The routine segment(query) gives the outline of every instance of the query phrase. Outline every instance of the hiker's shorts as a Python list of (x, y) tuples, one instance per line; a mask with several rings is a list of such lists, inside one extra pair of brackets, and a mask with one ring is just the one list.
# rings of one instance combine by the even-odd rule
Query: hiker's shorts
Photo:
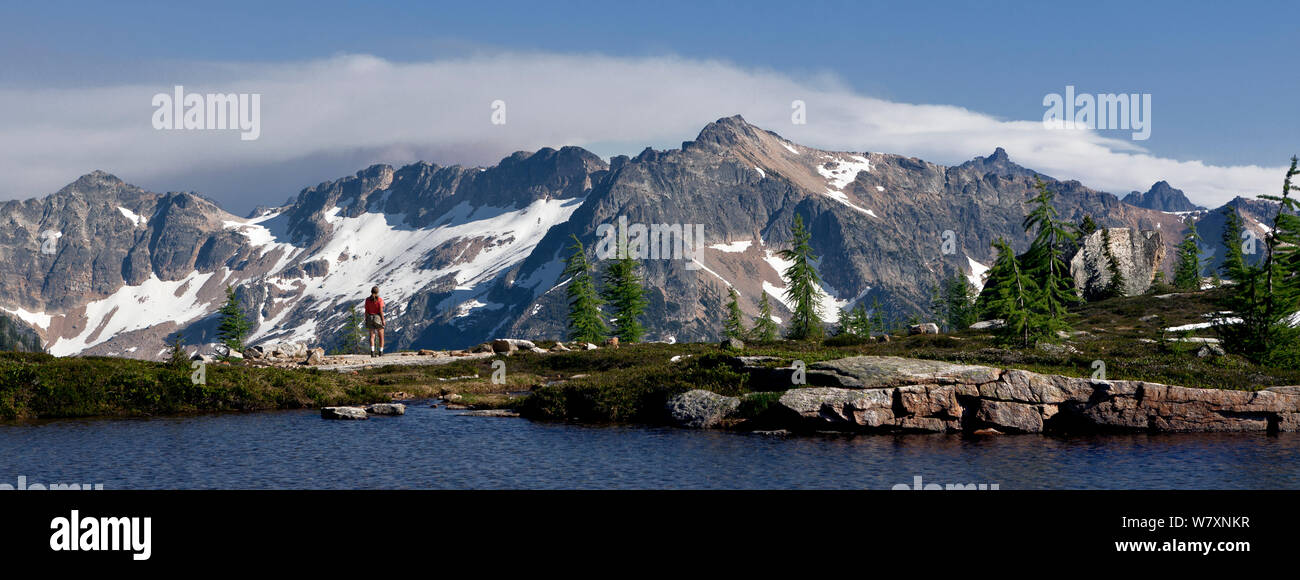
[(376, 314), (367, 314), (365, 318), (365, 324), (368, 329), (376, 330), (385, 328), (380, 315)]

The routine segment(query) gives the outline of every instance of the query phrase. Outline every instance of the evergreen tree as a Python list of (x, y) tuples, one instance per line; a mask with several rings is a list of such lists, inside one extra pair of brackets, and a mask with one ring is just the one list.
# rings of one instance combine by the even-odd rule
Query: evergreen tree
[(217, 335), (232, 352), (243, 351), (243, 341), (246, 337), (251, 327), (244, 313), (235, 289), (227, 285), (226, 290), (227, 301), (219, 310), (219, 323)]
[(745, 330), (743, 323), (743, 314), (738, 302), (740, 297), (734, 288), (729, 288), (729, 299), (726, 305), (727, 315), (724, 321), (724, 338), (733, 338), (740, 339), (744, 338)]
[(592, 343), (598, 343), (604, 340), (607, 330), (600, 311), (601, 301), (592, 277), (592, 268), (585, 253), (585, 248), (575, 235), (571, 235), (573, 243), (570, 247), (570, 254), (566, 259), (563, 275), (571, 278), (566, 290), (569, 306), (569, 340)]
[[(985, 320), (1001, 318), (993, 310), (993, 303), (997, 300), (999, 289), (1005, 284), (1012, 273), (1009, 267), (1010, 263), (999, 255), (986, 273), (984, 285), (976, 299), (975, 310), (975, 316), (980, 319)], [(992, 246), (996, 249), (1000, 247), (996, 241)]]
[(1244, 229), (1243, 222), (1235, 207), (1224, 207), (1225, 217), (1225, 222), (1222, 239), (1225, 249), (1224, 260), (1220, 269), (1223, 276), (1230, 280), (1237, 281), (1242, 279), (1245, 275), (1246, 263), (1242, 246)]
[(852, 310), (850, 320), (850, 325), (856, 335), (863, 337), (868, 337), (872, 335), (874, 325), (864, 305), (859, 304)]
[(611, 263), (604, 276), (603, 298), (612, 306), (615, 319), (613, 333), (623, 343), (634, 343), (640, 341), (644, 332), (644, 328), (640, 321), (648, 304), (645, 294), (645, 289), (637, 272), (639, 264), (630, 255), (626, 248), (620, 245), (617, 249), (618, 258)]
[(839, 309), (836, 325), (832, 336), (855, 335), (852, 325), (852, 320), (853, 314), (852, 309), (847, 308)]
[(189, 354), (184, 346), (182, 335), (178, 332), (173, 336), (172, 340), (165, 342), (167, 353), (166, 361), (169, 366), (178, 369), (186, 369), (190, 367), (190, 359)]
[(1183, 240), (1178, 246), (1178, 260), (1174, 269), (1174, 286), (1180, 290), (1199, 290), (1201, 281), (1201, 268), (1202, 264), (1199, 249), (1200, 238), (1198, 234), (1194, 220), (1188, 219), (1188, 232)]
[(343, 329), (342, 328), (339, 352), (346, 354), (358, 354), (362, 353), (366, 343), (367, 338), (363, 329), (363, 317), (354, 305), (350, 310)]
[(883, 333), (888, 332), (888, 323), (884, 313), (884, 309), (878, 297), (873, 297), (871, 309), (871, 315), (869, 321), (869, 326), (868, 335), (872, 332), (879, 332)]
[(791, 339), (799, 340), (820, 337), (823, 332), (820, 316), (819, 292), (821, 280), (813, 265), (817, 258), (810, 245), (811, 234), (805, 229), (802, 216), (796, 215), (793, 222), (791, 247), (780, 252), (782, 258), (793, 263), (783, 274), (787, 284), (785, 296), (794, 306), (787, 335)]
[(1020, 342), (1022, 346), (1027, 347), (1040, 337), (1044, 326), (1041, 311), (1044, 305), (1034, 299), (1040, 293), (1034, 281), (1021, 267), (1016, 255), (1007, 242), (1000, 238), (993, 244), (998, 251), (996, 266), (1007, 272), (992, 290), (991, 298), (987, 306), (990, 314), (1005, 321), (1001, 329), (1001, 333), (1005, 339)]
[(1099, 227), (1090, 215), (1085, 215), (1077, 229), (1080, 235), (1080, 237), (1085, 238), (1095, 232)]
[(1121, 270), (1119, 269), (1118, 262), (1111, 251), (1109, 228), (1103, 231), (1103, 254), (1108, 272), (1110, 275), (1107, 285), (1103, 292), (1104, 298), (1122, 297), (1126, 295), (1126, 281)]
[(1240, 322), (1219, 325), (1218, 329), (1223, 336), (1225, 346), (1260, 363), (1283, 367), (1300, 366), (1300, 330), (1292, 325), (1300, 310), (1300, 215), (1300, 201), (1290, 195), (1296, 189), (1291, 180), (1300, 173), (1297, 169), (1297, 159), (1293, 156), (1280, 196), (1262, 195), (1258, 197), (1280, 204), (1271, 229), (1264, 239), (1265, 253), (1260, 264), (1244, 266), (1236, 286), (1225, 298), (1223, 304)]
[(750, 332), (750, 336), (758, 342), (771, 342), (776, 340), (779, 331), (779, 327), (772, 319), (772, 311), (770, 302), (766, 292), (763, 292), (759, 304), (759, 313), (754, 325)]
[(962, 330), (976, 322), (976, 316), (975, 303), (976, 295), (974, 287), (967, 278), (959, 273), (954, 273), (947, 277), (937, 289), (937, 320), (942, 321), (941, 326), (948, 330)]
[(1049, 340), (1055, 339), (1055, 332), (1068, 330), (1068, 307), (1078, 303), (1078, 297), (1064, 257), (1067, 247), (1076, 240), (1076, 236), (1065, 223), (1061, 221), (1052, 203), (1056, 194), (1040, 179), (1036, 179), (1036, 195), (1030, 201), (1031, 209), (1022, 223), (1027, 233), (1037, 229), (1034, 240), (1018, 266), (1023, 269), (1023, 274), (1033, 279), (1037, 293), (1032, 302), (1041, 305), (1043, 317), (1040, 321), (1043, 325), (1040, 336)]

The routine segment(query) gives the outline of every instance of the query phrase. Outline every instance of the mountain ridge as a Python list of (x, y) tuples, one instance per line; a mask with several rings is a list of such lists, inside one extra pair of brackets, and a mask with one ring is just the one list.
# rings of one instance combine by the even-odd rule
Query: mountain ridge
[[(390, 296), (392, 341), (398, 347), (457, 348), (503, 334), (536, 338), (563, 336), (565, 308), (559, 273), (572, 234), (592, 248), (598, 227), (624, 217), (633, 223), (706, 224), (705, 250), (690, 269), (684, 260), (643, 263), (651, 304), (647, 318), (650, 340), (707, 340), (717, 335), (728, 287), (739, 290), (744, 312), (752, 317), (762, 294), (771, 296), (778, 317), (786, 316), (778, 250), (796, 213), (806, 218), (821, 260), (826, 321), (839, 308), (878, 299), (898, 317), (925, 308), (928, 288), (950, 272), (975, 278), (992, 260), (991, 241), (1004, 236), (1019, 250), (1029, 243), (1019, 223), (1035, 177), (1056, 187), (1062, 217), (1076, 222), (1087, 213), (1104, 226), (1162, 230), (1169, 246), (1181, 240), (1181, 217), (1129, 204), (1073, 181), (1059, 181), (1014, 163), (1004, 148), (952, 167), (889, 153), (825, 151), (793, 143), (736, 115), (711, 122), (679, 149), (646, 149), (634, 157), (616, 156), (607, 163), (579, 146), (514, 153), (492, 167), (442, 166), (424, 161), (397, 167), (378, 163), (343, 177), (304, 188), (285, 205), (260, 208), (242, 219), (196, 193), (150, 193), (97, 169), (47, 197), (0, 205), (0, 219), (9, 219), (11, 236), (0, 240), (0, 307), (30, 324), (55, 354), (104, 354), (156, 358), (164, 338), (180, 333), (189, 343), (213, 342), (216, 309), (227, 285), (235, 286), (254, 323), (253, 341), (303, 340), (333, 346), (349, 307), (376, 283)], [(38, 252), (40, 231), (52, 228), (63, 234), (53, 255)], [(940, 251), (948, 231), (957, 239), (957, 252)]]

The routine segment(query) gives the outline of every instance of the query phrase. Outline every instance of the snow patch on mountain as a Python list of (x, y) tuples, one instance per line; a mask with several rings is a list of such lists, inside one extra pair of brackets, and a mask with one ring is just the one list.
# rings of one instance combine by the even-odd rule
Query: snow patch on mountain
[(746, 251), (752, 244), (752, 240), (744, 240), (725, 243), (721, 243), (708, 246), (711, 249), (717, 250), (728, 253), (741, 253)]
[(461, 318), (469, 316), (473, 310), (482, 308), (488, 310), (498, 310), (505, 305), (498, 303), (486, 303), (482, 302), (477, 299), (472, 299), (468, 301), (460, 303), (456, 308), (455, 318)]
[(195, 272), (180, 280), (164, 281), (153, 274), (140, 285), (124, 286), (106, 298), (91, 302), (86, 307), (86, 323), (79, 334), (70, 338), (59, 338), (48, 348), (49, 352), (57, 356), (68, 356), (109, 340), (120, 334), (170, 322), (183, 324), (202, 317), (208, 313), (209, 303), (198, 300), (198, 293), (216, 272), (203, 273)]
[(855, 155), (846, 160), (840, 157), (836, 157), (831, 161), (817, 166), (817, 170), (827, 181), (829, 187), (837, 192), (854, 181), (860, 172), (870, 172), (870, 161), (864, 157)]
[(41, 312), (30, 312), (22, 308), (11, 309), (5, 308), (0, 308), (2, 310), (17, 317), (27, 323), (43, 330), (48, 330), (52, 316)]
[[(764, 291), (781, 302), (790, 311), (794, 311), (794, 303), (786, 299), (785, 294), (786, 282), (784, 276), (785, 271), (793, 265), (793, 261), (787, 260), (769, 250), (765, 252), (764, 260), (782, 278), (783, 286), (777, 286), (764, 280), (762, 286)], [(819, 316), (824, 323), (832, 323), (838, 320), (842, 309), (848, 306), (851, 300), (839, 300), (823, 284), (818, 289)]]
[(846, 160), (841, 157), (834, 157), (831, 161), (818, 165), (816, 169), (826, 180), (828, 186), (824, 194), (841, 203), (858, 211), (873, 217), (879, 217), (871, 210), (857, 205), (851, 202), (847, 194), (843, 192), (844, 188), (856, 180), (859, 173), (865, 171), (870, 172), (870, 161), (864, 157), (855, 155)]
[(138, 227), (146, 225), (148, 219), (124, 207), (119, 206), (118, 209), (121, 214)]
[(967, 256), (967, 259), (972, 273), (968, 275), (968, 279), (977, 292), (982, 291), (984, 284), (983, 276), (990, 268), (974, 260)]

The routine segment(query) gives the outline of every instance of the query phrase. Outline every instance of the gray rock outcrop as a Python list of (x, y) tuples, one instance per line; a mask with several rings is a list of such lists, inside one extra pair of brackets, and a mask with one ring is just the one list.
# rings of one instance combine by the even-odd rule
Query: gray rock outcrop
[(667, 411), (672, 420), (679, 426), (697, 428), (708, 428), (717, 426), (725, 418), (738, 409), (740, 402), (739, 398), (720, 395), (706, 390), (696, 389), (672, 397), (667, 404)]
[(336, 420), (363, 420), (368, 419), (368, 414), (364, 409), (353, 407), (325, 407), (321, 409), (321, 418)]
[[(1150, 287), (1156, 272), (1160, 271), (1167, 251), (1159, 231), (1138, 231), (1128, 228), (1109, 228), (1110, 251), (1125, 281), (1124, 294), (1130, 296), (1142, 294)], [(1110, 283), (1111, 275), (1107, 262), (1103, 241), (1103, 230), (1099, 229), (1086, 238), (1070, 263), (1070, 271), (1080, 295), (1099, 293)]]
[(1003, 433), (1038, 433), (1050, 431), (1271, 432), (1300, 430), (1300, 387), (1278, 387), (1257, 391), (1190, 388), (1139, 381), (1103, 381), (988, 367), (890, 357), (865, 356), (817, 363), (808, 368), (809, 387), (787, 390), (775, 404), (789, 426), (796, 429), (895, 432), (974, 432), (991, 428)]
[(369, 405), (366, 409), (366, 413), (377, 415), (385, 415), (390, 416), (405, 415), (406, 405), (399, 403), (377, 403)]

